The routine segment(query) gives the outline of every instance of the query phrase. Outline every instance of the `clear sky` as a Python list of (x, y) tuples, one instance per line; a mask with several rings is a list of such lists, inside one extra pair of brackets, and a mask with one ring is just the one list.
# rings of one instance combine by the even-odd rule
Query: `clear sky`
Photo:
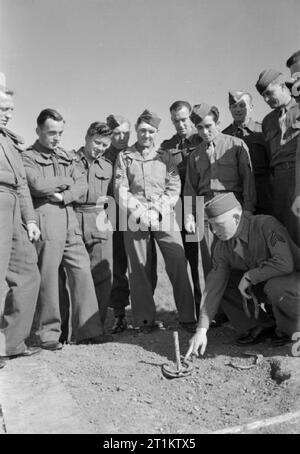
[(231, 119), (227, 102), (229, 89), (244, 89), (253, 93), (256, 108), (253, 117), (260, 120), (269, 110), (254, 88), (259, 73), (264, 69), (272, 67), (287, 73), (284, 62), (292, 53), (300, 48), (300, 0), (16, 0), (0, 0), (0, 70), (7, 75), (7, 85), (15, 90), (15, 113), (9, 127), (24, 136), (27, 145), (34, 141), (36, 117), (43, 108), (50, 107), (58, 109), (64, 116), (67, 122), (62, 144), (67, 148), (78, 148), (82, 143), (87, 128), (92, 121), (105, 119), (108, 114), (115, 113), (126, 116), (133, 122), (146, 107), (158, 113), (163, 119), (158, 140), (163, 140), (173, 134), (173, 127), (169, 118), (169, 104), (178, 99), (187, 100), (193, 104), (204, 102), (212, 103), (220, 107), (222, 127), (227, 126)]

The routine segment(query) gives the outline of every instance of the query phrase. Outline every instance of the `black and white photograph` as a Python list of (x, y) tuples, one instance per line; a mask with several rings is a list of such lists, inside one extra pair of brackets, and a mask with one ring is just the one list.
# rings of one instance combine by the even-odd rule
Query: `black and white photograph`
[(0, 0), (0, 435), (92, 435), (98, 449), (200, 449), (202, 435), (261, 434), (300, 434), (300, 0), (39, 0)]

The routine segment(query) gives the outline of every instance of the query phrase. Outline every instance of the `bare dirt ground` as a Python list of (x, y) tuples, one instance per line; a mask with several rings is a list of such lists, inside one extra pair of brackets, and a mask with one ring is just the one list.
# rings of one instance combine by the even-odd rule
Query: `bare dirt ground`
[[(79, 406), (85, 420), (92, 424), (95, 434), (190, 434), (207, 433), (300, 409), (300, 382), (291, 378), (288, 373), (276, 374), (278, 367), (278, 356), (293, 362), (294, 370), (300, 369), (300, 358), (292, 358), (290, 346), (271, 348), (267, 342), (249, 348), (234, 346), (235, 332), (227, 326), (210, 330), (208, 348), (204, 357), (193, 361), (193, 373), (188, 377), (172, 380), (165, 379), (161, 373), (161, 364), (166, 363), (175, 369), (175, 356), (172, 333), (177, 323), (171, 289), (165, 273), (161, 258), (159, 257), (159, 281), (155, 296), (157, 304), (157, 318), (165, 323), (166, 329), (156, 331), (150, 334), (142, 334), (133, 329), (114, 336), (114, 342), (101, 345), (78, 346), (66, 345), (61, 352), (43, 352), (35, 357), (36, 361), (47, 365), (65, 386)], [(259, 433), (300, 433), (300, 424), (299, 420), (289, 424), (282, 424), (255, 431)], [(244, 356), (244, 352), (249, 350), (264, 354), (262, 361), (250, 369), (236, 369), (227, 363), (231, 361), (240, 365), (252, 365), (254, 358)], [(190, 334), (179, 330), (180, 347), (182, 354), (186, 352)], [(111, 311), (107, 323), (108, 331), (112, 324), (113, 318)], [(130, 322), (130, 309), (127, 316)]]

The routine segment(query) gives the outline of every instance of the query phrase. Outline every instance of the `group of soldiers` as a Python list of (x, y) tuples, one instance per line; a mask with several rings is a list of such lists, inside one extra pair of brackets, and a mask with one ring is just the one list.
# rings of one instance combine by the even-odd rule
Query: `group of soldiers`
[[(7, 88), (4, 75), (0, 79), (0, 271), (0, 296), (3, 303), (0, 330), (0, 359), (34, 355), (44, 349), (53, 351), (62, 349), (64, 341), (76, 343), (104, 343), (112, 337), (105, 332), (106, 309), (111, 305), (115, 315), (112, 333), (124, 331), (127, 326), (125, 310), (130, 300), (134, 325), (147, 333), (158, 327), (154, 297), (157, 280), (156, 245), (160, 248), (171, 284), (181, 328), (193, 333), (186, 357), (206, 350), (208, 327), (223, 317), (227, 318), (240, 334), (236, 341), (241, 345), (255, 344), (271, 336), (274, 346), (290, 341), (294, 333), (300, 331), (300, 156), (300, 107), (295, 88), (300, 67), (300, 50), (289, 58), (287, 64), (295, 78), (288, 78), (274, 69), (262, 71), (255, 86), (272, 110), (261, 123), (251, 119), (252, 95), (244, 91), (229, 91), (229, 107), (234, 122), (221, 133), (218, 107), (204, 103), (191, 106), (187, 101), (176, 101), (169, 108), (176, 134), (158, 146), (155, 142), (161, 120), (155, 112), (145, 109), (135, 122), (136, 142), (129, 147), (131, 124), (127, 118), (111, 113), (104, 122), (94, 121), (87, 130), (83, 146), (76, 151), (67, 152), (59, 146), (66, 122), (55, 109), (45, 109), (37, 116), (37, 141), (24, 151), (21, 138), (7, 128), (13, 109), (13, 92)], [(204, 277), (204, 283), (200, 282), (199, 267)], [(32, 346), (24, 343), (30, 337)]]

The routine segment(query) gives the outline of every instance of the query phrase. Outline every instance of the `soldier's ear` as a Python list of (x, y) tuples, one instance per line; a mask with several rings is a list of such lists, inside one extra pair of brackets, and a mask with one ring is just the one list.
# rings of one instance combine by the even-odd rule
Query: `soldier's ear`
[(39, 137), (40, 133), (40, 129), (37, 125), (36, 129), (36, 133)]
[(236, 212), (233, 216), (235, 220), (235, 224), (238, 225), (240, 221), (241, 217), (241, 215), (237, 213)]

